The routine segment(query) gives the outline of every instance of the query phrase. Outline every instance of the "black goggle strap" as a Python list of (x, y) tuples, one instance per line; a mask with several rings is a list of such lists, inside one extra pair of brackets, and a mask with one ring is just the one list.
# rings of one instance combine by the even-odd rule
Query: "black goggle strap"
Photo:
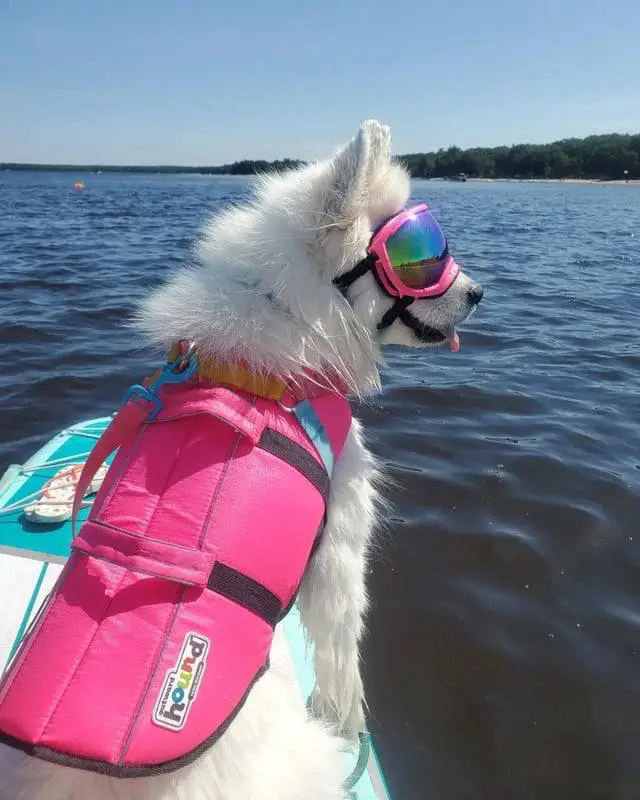
[[(351, 269), (334, 279), (333, 283), (348, 301), (349, 299), (346, 292), (348, 287), (374, 267), (375, 261), (375, 255), (370, 254)], [(408, 306), (412, 304), (416, 298), (405, 296), (396, 299), (394, 303), (389, 310), (385, 313), (377, 327), (378, 330), (383, 330), (391, 325), (398, 318), (411, 327), (406, 318), (413, 317), (407, 311)], [(374, 268), (373, 274), (384, 292), (388, 294), (387, 290), (381, 282)]]
[(351, 269), (334, 279), (333, 283), (346, 298), (345, 290), (372, 268), (375, 262), (375, 256), (369, 253), (366, 258), (359, 262)]
[(382, 330), (388, 327), (399, 317), (406, 325), (405, 318), (411, 316), (406, 311), (409, 305), (413, 303), (415, 298), (406, 296), (397, 299), (388, 311), (385, 313), (377, 327), (378, 330)]

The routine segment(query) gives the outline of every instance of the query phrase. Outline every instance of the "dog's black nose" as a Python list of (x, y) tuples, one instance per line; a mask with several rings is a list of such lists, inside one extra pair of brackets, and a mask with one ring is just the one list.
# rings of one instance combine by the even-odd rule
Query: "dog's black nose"
[(477, 283), (468, 290), (468, 295), (470, 300), (473, 305), (477, 305), (482, 299), (484, 294), (484, 290), (482, 286)]

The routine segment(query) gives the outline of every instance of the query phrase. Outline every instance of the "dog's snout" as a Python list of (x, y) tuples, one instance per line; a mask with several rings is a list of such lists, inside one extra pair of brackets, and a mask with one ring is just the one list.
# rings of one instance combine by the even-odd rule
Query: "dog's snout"
[(474, 305), (479, 304), (483, 297), (484, 293), (483, 287), (479, 284), (474, 284), (468, 291), (468, 295), (470, 302)]

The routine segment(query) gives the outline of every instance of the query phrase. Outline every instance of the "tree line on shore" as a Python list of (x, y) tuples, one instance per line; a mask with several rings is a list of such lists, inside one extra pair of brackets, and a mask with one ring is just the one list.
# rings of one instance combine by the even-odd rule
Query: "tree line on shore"
[[(464, 150), (455, 146), (433, 152), (402, 155), (398, 157), (414, 178), (444, 178), (463, 173), (471, 177), (498, 178), (556, 178), (611, 179), (640, 178), (640, 134), (606, 134), (557, 141), (549, 144), (522, 144), (498, 147), (477, 147)], [(17, 170), (160, 173), (248, 175), (276, 170), (284, 170), (300, 166), (306, 162), (294, 159), (272, 161), (248, 159), (221, 166), (88, 166), (0, 163), (0, 169)]]
[(640, 178), (640, 134), (608, 134), (560, 140), (549, 144), (522, 144), (489, 148), (479, 147), (463, 150), (455, 146), (435, 152), (404, 155), (399, 158), (410, 170), (412, 177), (424, 178), (447, 177), (462, 173), (473, 177), (496, 178), (556, 178), (611, 179)]
[(0, 162), (0, 170), (6, 170), (78, 172), (94, 173), (99, 172), (158, 174), (176, 173), (181, 174), (251, 175), (272, 170), (282, 171), (295, 168), (306, 163), (300, 160), (287, 159), (273, 161), (261, 160), (241, 160), (231, 164), (214, 166), (142, 165), (93, 165), (39, 164)]

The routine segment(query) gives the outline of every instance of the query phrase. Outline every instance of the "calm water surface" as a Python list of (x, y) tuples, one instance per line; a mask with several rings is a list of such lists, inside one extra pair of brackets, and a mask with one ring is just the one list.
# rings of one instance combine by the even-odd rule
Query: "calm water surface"
[[(372, 608), (363, 656), (372, 730), (394, 797), (412, 800), (639, 800), (640, 780), (640, 189), (633, 186), (415, 183), (414, 196), (437, 206), (458, 261), (486, 287), (486, 300), (462, 332), (462, 352), (388, 353), (384, 393), (358, 412), (368, 427), (371, 446), (385, 461), (395, 487), (388, 492), (388, 519), (370, 576)], [(26, 458), (56, 430), (76, 420), (112, 412), (127, 385), (150, 371), (150, 358), (122, 325), (138, 298), (190, 258), (190, 248), (206, 213), (249, 192), (248, 180), (205, 177), (0, 173), (0, 413), (0, 468)], [(87, 192), (71, 191), (78, 177), (88, 184)]]

